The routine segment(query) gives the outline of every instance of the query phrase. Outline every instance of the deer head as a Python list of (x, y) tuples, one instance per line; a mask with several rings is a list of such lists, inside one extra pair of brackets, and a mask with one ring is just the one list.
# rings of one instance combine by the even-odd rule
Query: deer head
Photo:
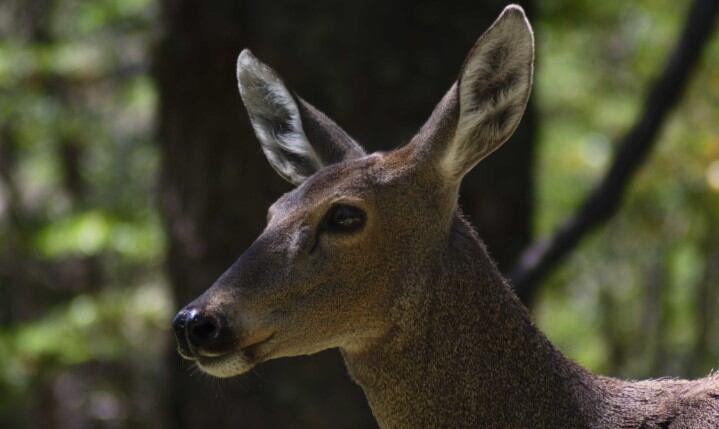
[(423, 277), (438, 262), (437, 250), (447, 246), (452, 219), (457, 209), (457, 194), (462, 177), (480, 161), (502, 145), (513, 133), (525, 109), (532, 83), (534, 46), (531, 28), (520, 6), (508, 6), (494, 24), (478, 39), (465, 60), (458, 78), (437, 106), (426, 123), (409, 143), (392, 152), (367, 155), (360, 145), (323, 114), (288, 89), (278, 75), (245, 49), (238, 58), (237, 75), (240, 92), (261, 147), (274, 170), (297, 187), (269, 207), (267, 225), (259, 237), (206, 292), (178, 313), (174, 321), (179, 353), (210, 374), (224, 378), (245, 372), (258, 363), (275, 358), (313, 353), (329, 348), (361, 350), (391, 331), (397, 320), (398, 307), (411, 312), (412, 303), (407, 294), (408, 285), (423, 285)]

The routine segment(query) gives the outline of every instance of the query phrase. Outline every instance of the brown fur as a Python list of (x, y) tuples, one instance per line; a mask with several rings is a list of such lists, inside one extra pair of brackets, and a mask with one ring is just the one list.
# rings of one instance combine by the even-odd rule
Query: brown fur
[[(514, 428), (719, 428), (719, 377), (713, 375), (698, 381), (658, 380), (631, 382), (594, 375), (564, 357), (531, 322), (528, 313), (502, 278), (470, 225), (463, 219), (456, 206), (460, 177), (504, 142), (516, 125), (528, 98), (532, 55), (531, 30), (520, 8), (510, 6), (473, 49), (465, 63), (459, 85), (453, 85), (419, 133), (408, 145), (389, 153), (365, 156), (363, 150), (323, 114), (289, 93), (275, 73), (246, 52), (242, 54), (238, 76), (243, 97), (265, 152), (276, 170), (299, 187), (279, 199), (269, 210), (267, 228), (241, 258), (191, 307), (229, 324), (234, 340), (225, 352), (197, 350), (192, 357), (205, 372), (224, 377), (239, 374), (268, 359), (314, 353), (327, 348), (340, 348), (352, 377), (364, 390), (378, 423), (387, 428), (481, 427)], [(348, 204), (363, 210), (368, 221), (360, 231), (342, 235), (322, 229), (328, 212), (336, 204)], [(487, 71), (511, 70), (511, 77), (488, 76)], [(511, 105), (512, 116), (500, 113)]]

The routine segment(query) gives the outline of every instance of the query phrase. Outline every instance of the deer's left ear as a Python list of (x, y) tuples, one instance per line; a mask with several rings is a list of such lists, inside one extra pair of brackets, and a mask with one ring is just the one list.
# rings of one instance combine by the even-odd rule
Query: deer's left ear
[(286, 181), (298, 185), (322, 167), (344, 160), (364, 156), (364, 150), (336, 124), (321, 112), (299, 97), (290, 92), (276, 72), (256, 58), (249, 50), (245, 49), (240, 54), (237, 64), (237, 76), (240, 93), (250, 118), (255, 133), (268, 160), (272, 166)]
[(498, 148), (511, 136), (518, 125), (527, 104), (532, 85), (534, 50), (534, 41), (531, 27), (521, 7), (510, 4), (492, 25), (477, 41), (465, 59), (457, 82), (444, 97), (413, 142), (421, 154), (428, 155), (445, 178), (450, 181), (458, 181), (479, 162)]

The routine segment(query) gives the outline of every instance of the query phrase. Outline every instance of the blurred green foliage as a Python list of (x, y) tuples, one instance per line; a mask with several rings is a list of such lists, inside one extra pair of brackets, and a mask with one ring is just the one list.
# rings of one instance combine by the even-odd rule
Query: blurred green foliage
[[(11, 0), (0, 3), (0, 244), (0, 321), (0, 427), (82, 427), (92, 422), (113, 422), (136, 427), (157, 427), (158, 395), (145, 392), (156, 390), (161, 375), (171, 304), (161, 268), (164, 243), (154, 197), (158, 160), (152, 132), (157, 95), (148, 74), (152, 38), (157, 6), (152, 0)], [(142, 399), (147, 405), (131, 404)]]
[[(717, 288), (719, 284), (719, 57), (719, 39), (714, 37), (679, 107), (664, 126), (656, 149), (631, 186), (620, 214), (605, 227), (594, 233), (543, 288), (543, 296), (534, 310), (539, 324), (564, 352), (596, 371), (634, 378), (670, 374), (676, 376), (699, 376), (715, 368), (719, 349), (719, 338), (710, 334), (719, 327)], [(668, 53), (676, 43), (684, 13), (675, 2), (648, 0), (627, 3), (554, 0), (542, 3), (542, 18), (538, 26), (539, 67), (535, 95), (540, 111), (539, 215), (536, 221), (538, 235), (548, 234), (571, 213), (607, 167), (615, 143), (635, 120), (649, 87), (664, 65)]]
[[(152, 0), (6, 0), (0, 4), (0, 294), (0, 427), (46, 426), (75, 427), (89, 422), (128, 427), (157, 427), (164, 347), (172, 307), (162, 271), (163, 232), (157, 214), (155, 187), (158, 164), (152, 129), (157, 98), (148, 71), (158, 5)], [(534, 311), (539, 324), (564, 352), (594, 370), (627, 377), (701, 375), (713, 368), (719, 351), (717, 304), (719, 271), (719, 39), (713, 39), (679, 109), (665, 125), (658, 148), (631, 187), (620, 215), (591, 237), (546, 284)], [(633, 123), (652, 78), (658, 74), (683, 22), (675, 1), (606, 2), (549, 0), (540, 3), (537, 33), (539, 67), (535, 93), (540, 119), (538, 235), (549, 234), (575, 208), (608, 165), (615, 140)], [(62, 417), (63, 425), (46, 423)]]

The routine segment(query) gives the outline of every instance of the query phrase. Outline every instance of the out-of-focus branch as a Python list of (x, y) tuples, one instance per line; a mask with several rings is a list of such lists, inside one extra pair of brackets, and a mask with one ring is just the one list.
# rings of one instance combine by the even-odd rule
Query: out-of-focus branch
[(591, 231), (608, 220), (617, 212), (629, 183), (656, 143), (656, 138), (668, 114), (679, 101), (690, 75), (713, 31), (719, 7), (719, 0), (695, 0), (689, 10), (679, 41), (670, 55), (664, 69), (649, 92), (638, 120), (620, 140), (611, 164), (601, 181), (571, 217), (566, 220), (552, 236), (539, 241), (527, 248), (509, 276), (520, 299), (526, 303), (530, 302), (541, 283), (580, 242)]
[(14, 178), (14, 171), (16, 167), (17, 159), (17, 145), (14, 132), (7, 124), (0, 124), (0, 185), (3, 195), (0, 195), (0, 204), (4, 208), (0, 212), (0, 223), (6, 219), (12, 225), (16, 225), (20, 224), (22, 218), (19, 191)]

